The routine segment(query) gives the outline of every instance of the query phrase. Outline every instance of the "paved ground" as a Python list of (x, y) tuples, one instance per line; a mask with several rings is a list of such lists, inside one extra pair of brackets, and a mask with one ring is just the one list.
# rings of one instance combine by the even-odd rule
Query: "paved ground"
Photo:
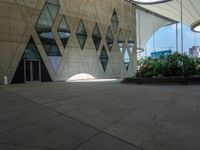
[(148, 150), (200, 150), (200, 86), (168, 86), (146, 85), (123, 84), (118, 82), (96, 83), (69, 83), (59, 82), (57, 83), (41, 83), (0, 86), (0, 150), (94, 150), (135, 150), (139, 149)]

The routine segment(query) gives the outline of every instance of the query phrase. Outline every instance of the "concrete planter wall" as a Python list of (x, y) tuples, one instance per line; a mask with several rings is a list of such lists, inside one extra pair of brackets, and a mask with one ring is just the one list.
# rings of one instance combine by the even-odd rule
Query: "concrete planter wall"
[(130, 83), (145, 84), (200, 84), (200, 77), (173, 77), (169, 78), (126, 78), (122, 81), (125, 83)]

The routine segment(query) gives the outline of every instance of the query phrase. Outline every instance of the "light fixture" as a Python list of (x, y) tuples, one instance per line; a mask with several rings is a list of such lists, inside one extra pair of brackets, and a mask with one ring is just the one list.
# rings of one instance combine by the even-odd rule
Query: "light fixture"
[(192, 31), (196, 32), (200, 32), (200, 19), (199, 21), (192, 25), (191, 27)]
[(140, 4), (155, 4), (167, 2), (171, 1), (173, 0), (125, 0), (131, 3)]

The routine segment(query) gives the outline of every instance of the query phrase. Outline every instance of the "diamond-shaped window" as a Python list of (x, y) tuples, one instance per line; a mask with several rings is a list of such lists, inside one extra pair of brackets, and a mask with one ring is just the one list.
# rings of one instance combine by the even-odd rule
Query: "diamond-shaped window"
[(47, 31), (43, 32), (38, 32), (39, 36), (41, 41), (48, 56), (61, 56), (61, 54), (55, 40), (52, 32), (50, 31)]
[(65, 48), (69, 39), (71, 32), (70, 34), (70, 30), (67, 22), (64, 16), (63, 16), (61, 20), (60, 24), (57, 31), (62, 43), (64, 47)]
[(113, 28), (115, 32), (117, 31), (119, 23), (119, 21), (115, 8), (111, 19), (112, 25)]
[(119, 33), (118, 40), (118, 44), (120, 52), (123, 52), (125, 44), (124, 36), (121, 28)]
[(130, 59), (129, 54), (127, 49), (126, 48), (124, 55), (124, 62), (126, 70), (128, 71), (130, 62)]
[(62, 58), (61, 56), (50, 56), (49, 59), (55, 72), (57, 72)]
[(36, 30), (42, 43), (47, 55), (50, 56), (61, 56), (61, 54), (57, 45), (55, 39), (51, 30), (52, 27), (55, 21), (56, 17), (58, 14), (60, 7), (58, 0), (47, 0), (42, 10), (39, 18), (35, 27)]
[(26, 48), (24, 52), (23, 58), (26, 59), (40, 59), (40, 55), (38, 51), (35, 43), (32, 37), (31, 37)]
[(106, 71), (107, 66), (109, 58), (108, 57), (105, 47), (103, 45), (102, 51), (101, 49), (101, 53), (99, 59), (102, 65), (104, 72)]
[(97, 22), (94, 28), (93, 35), (92, 36), (93, 40), (96, 50), (98, 50), (101, 40), (101, 36), (99, 28)]
[(49, 30), (51, 30), (51, 28), (53, 24), (53, 20), (50, 13), (48, 8), (46, 4), (45, 4), (43, 8), (40, 16), (37, 22), (36, 26), (36, 30), (38, 31), (42, 30), (40, 31), (44, 31), (48, 29)]
[(81, 20), (78, 28), (76, 34), (78, 40), (80, 45), (81, 49), (83, 49), (86, 41), (87, 39), (87, 35), (83, 21), (84, 20)]
[(110, 26), (109, 27), (107, 33), (106, 39), (107, 45), (109, 49), (110, 52), (113, 46), (114, 40), (112, 32)]
[[(55, 21), (57, 15), (59, 11), (60, 6), (58, 2), (58, 5), (56, 5), (52, 3), (49, 3), (47, 0), (46, 5), (53, 20)], [(56, 0), (56, 1), (57, 1), (58, 0)]]
[(59, 3), (59, 1), (57, 0), (47, 0), (46, 4), (47, 3), (48, 3), (52, 4), (56, 6), (60, 6)]
[(128, 46), (131, 53), (133, 53), (135, 44), (133, 36), (133, 34), (134, 33), (130, 32), (128, 42)]

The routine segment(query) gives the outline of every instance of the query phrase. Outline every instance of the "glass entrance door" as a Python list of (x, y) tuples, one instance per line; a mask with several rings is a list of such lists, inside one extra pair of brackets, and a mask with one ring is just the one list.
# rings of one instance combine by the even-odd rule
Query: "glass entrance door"
[(41, 71), (40, 60), (24, 60), (24, 69), (25, 67), (24, 71), (25, 77), (25, 82), (41, 81)]

